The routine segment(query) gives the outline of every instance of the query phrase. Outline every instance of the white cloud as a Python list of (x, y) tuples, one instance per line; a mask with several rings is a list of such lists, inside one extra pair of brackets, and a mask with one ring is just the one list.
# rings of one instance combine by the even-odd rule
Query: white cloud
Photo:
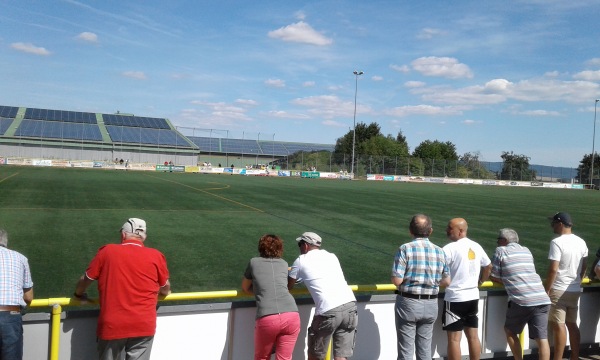
[(397, 107), (390, 109), (385, 110), (384, 113), (390, 116), (401, 117), (416, 115), (460, 115), (468, 108), (462, 107), (455, 107), (451, 106), (443, 107), (427, 105), (418, 105), (414, 106), (403, 106)]
[(435, 57), (422, 57), (414, 60), (411, 64), (414, 70), (417, 71), (426, 76), (433, 76), (453, 79), (462, 78), (472, 78), (473, 75), (470, 69), (467, 65), (460, 63), (455, 58), (443, 57)]
[(285, 111), (277, 111), (273, 110), (266, 113), (267, 116), (276, 118), (295, 119), (310, 119), (310, 117), (304, 114), (295, 114)]
[(321, 46), (331, 45), (334, 41), (332, 39), (328, 38), (316, 31), (308, 24), (303, 21), (299, 21), (299, 22), (268, 32), (268, 36), (275, 39), (279, 39), (288, 42), (294, 42), (303, 43)]
[(425, 82), (417, 81), (408, 81), (404, 83), (404, 86), (410, 88), (414, 88), (423, 87), (427, 84)]
[[(292, 104), (308, 108), (308, 113), (316, 117), (321, 117), (325, 119), (342, 118), (350, 118), (353, 116), (354, 108), (354, 101), (343, 101), (335, 95), (322, 95), (320, 96), (312, 96), (303, 98), (299, 98), (292, 100)], [(371, 108), (365, 105), (357, 104), (357, 113), (367, 113), (371, 112)]]
[(121, 74), (125, 77), (138, 80), (145, 80), (148, 78), (147, 77), (144, 72), (140, 71), (126, 71)]
[(204, 107), (207, 111), (204, 121), (208, 121), (213, 124), (222, 121), (222, 124), (230, 124), (234, 120), (248, 121), (252, 119), (246, 114), (247, 110), (245, 108), (228, 104), (223, 102), (210, 102), (199, 100), (195, 100), (190, 103)]
[(258, 102), (254, 100), (244, 99), (238, 99), (234, 102), (243, 105), (255, 106), (258, 105)]
[(397, 65), (391, 64), (389, 67), (393, 70), (404, 73), (406, 73), (410, 72), (410, 68), (406, 65)]
[(12, 48), (19, 51), (36, 55), (44, 56), (48, 56), (52, 53), (43, 47), (38, 47), (30, 43), (26, 43), (18, 42), (17, 43), (13, 43), (11, 44), (11, 48)]
[(346, 127), (349, 125), (347, 124), (332, 120), (326, 120), (322, 121), (322, 124), (326, 126), (337, 127), (341, 128)]
[(419, 39), (430, 39), (438, 35), (443, 35), (444, 33), (442, 30), (433, 28), (424, 28), (418, 33), (416, 37)]
[(375, 75), (377, 76), (373, 76), (372, 75), (371, 80), (376, 81), (383, 81), (383, 77), (381, 76), (379, 76)]
[(600, 81), (600, 70), (593, 71), (589, 70), (587, 70), (575, 74), (574, 76), (573, 74), (573, 78), (578, 80), (595, 81)]
[(96, 43), (98, 42), (98, 38), (96, 34), (91, 32), (81, 32), (76, 38), (83, 41), (92, 43)]
[(315, 86), (315, 82), (313, 81), (307, 81), (303, 83), (302, 86), (305, 87), (311, 87)]
[(561, 74), (557, 71), (552, 71), (550, 72), (546, 72), (544, 75), (544, 77), (548, 77), (555, 78), (559, 76)]
[(481, 122), (479, 121), (478, 121), (470, 119), (466, 119), (461, 122), (462, 123), (466, 125), (473, 125)]
[(305, 20), (306, 18), (306, 16), (304, 12), (302, 11), (297, 11), (294, 15), (294, 17), (298, 20)]
[(449, 86), (441, 86), (413, 88), (409, 91), (413, 94), (420, 95), (423, 102), (453, 104), (460, 105), (495, 104), (510, 100), (514, 100), (530, 102), (537, 101), (565, 101), (573, 103), (580, 103), (596, 96), (600, 90), (600, 85), (594, 82), (586, 81), (561, 81), (549, 78), (537, 78), (535, 79), (523, 80), (516, 83), (511, 82), (505, 79), (494, 79), (482, 85), (471, 86), (457, 89)]
[(593, 58), (587, 61), (586, 60), (586, 65), (591, 66), (600, 66), (600, 58)]
[(264, 82), (267, 86), (272, 87), (277, 87), (282, 88), (280, 87), (285, 87), (285, 81), (280, 79), (269, 79)]
[(523, 111), (518, 113), (518, 114), (530, 116), (538, 116), (542, 117), (551, 116), (560, 116), (560, 113), (556, 111), (540, 110), (532, 110), (528, 111)]

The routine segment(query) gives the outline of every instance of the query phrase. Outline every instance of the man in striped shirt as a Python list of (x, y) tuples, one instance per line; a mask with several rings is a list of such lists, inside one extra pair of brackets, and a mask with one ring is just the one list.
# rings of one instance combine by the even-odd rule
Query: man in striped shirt
[(523, 330), (524, 326), (528, 323), (529, 337), (535, 340), (538, 346), (539, 360), (549, 360), (550, 352), (547, 334), (548, 314), (550, 306), (550, 299), (545, 290), (541, 280), (535, 269), (533, 256), (527, 248), (520, 245), (518, 235), (513, 229), (505, 228), (499, 231), (497, 242), (498, 246), (492, 261), (492, 270), (490, 280), (503, 284), (510, 300), (509, 301), (504, 328), (509, 346), (516, 360), (522, 360), (522, 349), (518, 336)]

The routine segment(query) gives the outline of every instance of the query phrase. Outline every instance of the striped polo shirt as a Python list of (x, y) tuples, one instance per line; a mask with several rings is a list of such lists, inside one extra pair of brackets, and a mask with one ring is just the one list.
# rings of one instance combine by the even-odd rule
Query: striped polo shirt
[(551, 303), (549, 298), (543, 286), (540, 276), (536, 273), (533, 256), (528, 248), (522, 246), (517, 243), (509, 243), (508, 245), (498, 247), (495, 252), (492, 262), (493, 266), (491, 276), (502, 279), (503, 284), (510, 300), (521, 306), (533, 306), (546, 305)]

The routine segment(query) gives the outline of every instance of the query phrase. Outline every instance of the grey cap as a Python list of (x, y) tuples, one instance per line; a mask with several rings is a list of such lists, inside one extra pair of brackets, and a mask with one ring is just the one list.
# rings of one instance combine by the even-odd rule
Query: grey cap
[(303, 241), (307, 243), (313, 245), (321, 247), (322, 241), (321, 237), (317, 234), (313, 232), (306, 232), (296, 239), (297, 242)]
[(140, 232), (146, 233), (146, 223), (144, 220), (137, 218), (129, 218), (123, 225), (121, 229), (121, 230), (125, 232), (132, 233), (140, 235)]

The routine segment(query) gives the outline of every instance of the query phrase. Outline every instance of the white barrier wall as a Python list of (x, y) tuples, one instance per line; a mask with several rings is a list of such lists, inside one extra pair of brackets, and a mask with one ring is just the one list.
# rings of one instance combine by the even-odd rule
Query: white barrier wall
[[(216, 360), (244, 360), (252, 358), (255, 314), (254, 302), (250, 301), (188, 305), (161, 305), (158, 311), (157, 330), (151, 360), (189, 359)], [(396, 334), (394, 320), (395, 295), (358, 296), (359, 324), (354, 359), (367, 360), (396, 360)], [(62, 313), (59, 359), (97, 359), (95, 331), (98, 310), (70, 310)], [(480, 292), (480, 324), (479, 333), (482, 340), (482, 358), (505, 357), (509, 351), (503, 329), (507, 298), (504, 290), (490, 290)], [(600, 314), (600, 287), (585, 287), (580, 300), (580, 324), (582, 349), (591, 346), (597, 347), (600, 342), (598, 321)], [(46, 313), (25, 314), (25, 360), (48, 359), (49, 347), (50, 316)], [(314, 310), (311, 299), (297, 299), (302, 325), (293, 359), (306, 359), (306, 331)], [(447, 340), (438, 316), (434, 329), (432, 348), (434, 359), (446, 356)], [(530, 353), (536, 342), (525, 339), (525, 354)], [(463, 355), (469, 352), (464, 337), (461, 345)], [(439, 300), (439, 313), (442, 309), (442, 299)]]

